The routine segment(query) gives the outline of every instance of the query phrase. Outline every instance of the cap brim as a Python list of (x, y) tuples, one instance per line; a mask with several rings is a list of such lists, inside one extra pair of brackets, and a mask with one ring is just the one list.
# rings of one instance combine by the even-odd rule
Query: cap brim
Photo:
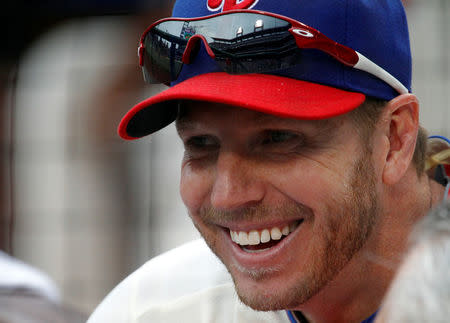
[(278, 76), (262, 74), (232, 75), (220, 72), (199, 75), (191, 78), (137, 104), (124, 116), (118, 128), (118, 132), (121, 137), (128, 140), (136, 139), (150, 134), (166, 126), (175, 120), (177, 116), (179, 100), (191, 100), (213, 102), (236, 106), (278, 116), (299, 119), (322, 119), (334, 117), (348, 112), (360, 106), (365, 101), (365, 95), (361, 93), (351, 92), (319, 84)]

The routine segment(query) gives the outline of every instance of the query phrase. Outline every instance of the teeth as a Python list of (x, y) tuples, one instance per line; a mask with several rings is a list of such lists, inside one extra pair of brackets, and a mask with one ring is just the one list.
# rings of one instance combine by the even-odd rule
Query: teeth
[(282, 234), (279, 228), (277, 227), (275, 227), (271, 229), (271, 236), (272, 240), (280, 240), (282, 236)]
[(248, 236), (249, 244), (252, 245), (258, 245), (260, 242), (260, 237), (259, 233), (255, 230), (253, 230), (249, 232)]
[(248, 236), (249, 235), (245, 232), (240, 231), (238, 237), (238, 241), (240, 241), (236, 243), (239, 243), (241, 245), (248, 245), (249, 243)]
[[(260, 239), (261, 243), (265, 243), (270, 241), (271, 238), (270, 233), (268, 229), (264, 229), (261, 233), (261, 237)], [(237, 242), (236, 240), (235, 242)]]
[(292, 232), (296, 229), (299, 223), (298, 222), (294, 222), (290, 224), (289, 227), (289, 231)]
[(234, 231), (230, 230), (230, 234), (232, 241), (242, 246), (249, 245), (258, 245), (261, 243), (265, 243), (271, 240), (280, 240), (283, 236), (287, 236), (297, 228), (300, 222), (296, 221), (292, 223), (281, 228), (275, 227), (268, 229), (264, 229), (260, 231), (252, 230), (248, 232), (240, 231)]

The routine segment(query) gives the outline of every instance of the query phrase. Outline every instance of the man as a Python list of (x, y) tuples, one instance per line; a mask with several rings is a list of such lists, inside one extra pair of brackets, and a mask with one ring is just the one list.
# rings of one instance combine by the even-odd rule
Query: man
[(380, 313), (377, 317), (376, 322), (387, 322), (391, 323), (402, 322), (425, 322), (444, 323), (449, 321), (450, 313), (450, 204), (446, 203), (430, 212), (428, 216), (421, 220), (413, 231), (409, 240), (409, 249), (383, 302)]
[(170, 89), (135, 106), (122, 120), (118, 132), (124, 139), (134, 139), (153, 133), (176, 119), (177, 130), (185, 148), (181, 171), (180, 191), (193, 222), (209, 247), (225, 266), (229, 276), (201, 241), (191, 243), (152, 260), (118, 286), (96, 310), (89, 322), (372, 322), (394, 273), (379, 261), (396, 263), (405, 249), (405, 241), (413, 224), (444, 198), (445, 187), (428, 177), (424, 170), (426, 137), (418, 122), (419, 103), (411, 92), (411, 61), (406, 18), (400, 0), (354, 1), (330, 0), (302, 1), (247, 0), (241, 1), (194, 1), (180, 0), (175, 3), (173, 16), (183, 18), (163, 20), (154, 24), (144, 33), (138, 50), (146, 79), (172, 85)]

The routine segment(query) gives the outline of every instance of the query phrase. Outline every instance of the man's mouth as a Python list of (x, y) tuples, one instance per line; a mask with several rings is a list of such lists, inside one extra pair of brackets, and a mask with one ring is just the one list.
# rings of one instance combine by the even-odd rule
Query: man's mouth
[(243, 231), (236, 231), (230, 230), (230, 235), (233, 242), (237, 244), (245, 251), (251, 253), (255, 253), (262, 252), (269, 249), (277, 244), (284, 238), (294, 231), (304, 220), (299, 220), (283, 226), (275, 226), (270, 228), (266, 228), (258, 230), (251, 230), (247, 232)]

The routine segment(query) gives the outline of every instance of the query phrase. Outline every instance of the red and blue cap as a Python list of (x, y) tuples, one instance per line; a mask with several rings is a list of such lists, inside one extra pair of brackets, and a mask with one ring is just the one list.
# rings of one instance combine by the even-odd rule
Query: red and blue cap
[[(390, 101), (399, 94), (394, 88), (378, 78), (366, 72), (346, 66), (328, 55), (317, 50), (304, 51), (301, 61), (293, 67), (267, 74), (231, 75), (220, 71), (202, 45), (198, 55), (192, 63), (184, 66), (177, 80), (171, 84), (170, 88), (137, 104), (123, 117), (118, 130), (120, 136), (125, 139), (136, 139), (150, 134), (168, 125), (176, 119), (179, 100), (194, 100), (227, 104), (283, 117), (302, 119), (320, 119), (329, 118), (349, 112), (362, 104), (367, 96)], [(229, 10), (240, 9), (254, 9), (282, 15), (301, 22), (316, 29), (338, 43), (345, 45), (359, 52), (391, 74), (411, 92), (411, 57), (408, 27), (405, 13), (401, 0), (304, 0), (290, 1), (264, 0), (178, 0), (173, 7), (173, 17), (188, 18), (207, 16)]]

